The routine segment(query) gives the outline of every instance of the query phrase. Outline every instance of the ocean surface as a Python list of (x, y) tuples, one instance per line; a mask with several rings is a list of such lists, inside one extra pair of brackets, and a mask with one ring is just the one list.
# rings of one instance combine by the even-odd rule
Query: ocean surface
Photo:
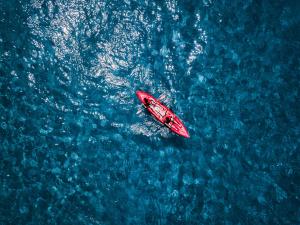
[[(249, 224), (300, 224), (300, 12), (300, 1), (235, 0), (231, 1), (211, 0), (162, 1), (138, 0), (0, 0), (0, 224), (103, 225), (148, 225)], [(141, 106), (135, 94), (136, 90), (143, 90), (161, 98), (184, 122), (191, 136), (187, 139), (177, 136), (155, 121)]]

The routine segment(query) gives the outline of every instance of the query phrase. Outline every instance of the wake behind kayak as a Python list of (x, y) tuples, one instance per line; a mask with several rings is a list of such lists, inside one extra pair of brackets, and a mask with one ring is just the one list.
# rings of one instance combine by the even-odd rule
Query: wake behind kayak
[(139, 99), (146, 108), (151, 114), (154, 118), (164, 125), (168, 127), (171, 131), (177, 134), (186, 138), (190, 137), (188, 132), (182, 121), (173, 113), (171, 109), (170, 109), (164, 105), (158, 100), (151, 95), (143, 91), (137, 91), (136, 94)]

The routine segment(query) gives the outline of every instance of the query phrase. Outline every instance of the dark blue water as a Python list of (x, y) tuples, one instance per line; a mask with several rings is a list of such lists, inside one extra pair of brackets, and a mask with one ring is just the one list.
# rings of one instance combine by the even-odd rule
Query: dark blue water
[[(252, 224), (300, 224), (300, 109), (299, 105), (300, 69), (300, 1), (236, 0), (232, 1), (196, 0), (185, 1), (75, 0), (30, 0), (24, 1), (0, 0), (0, 224), (138, 224)], [(136, 113), (141, 109), (134, 92), (139, 89), (147, 91), (157, 97), (163, 96), (165, 101), (185, 123), (191, 135), (191, 139), (184, 139), (171, 133), (152, 119), (146, 112)]]

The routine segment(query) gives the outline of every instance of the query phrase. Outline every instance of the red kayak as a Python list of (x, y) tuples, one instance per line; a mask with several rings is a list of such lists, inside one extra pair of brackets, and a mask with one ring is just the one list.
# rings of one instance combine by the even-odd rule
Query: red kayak
[(164, 105), (158, 100), (156, 99), (151, 95), (145, 92), (141, 91), (137, 91), (136, 94), (139, 99), (151, 114), (152, 115), (160, 122), (166, 126), (172, 131), (177, 134), (186, 138), (190, 137), (187, 130), (184, 125), (181, 121), (169, 108)]

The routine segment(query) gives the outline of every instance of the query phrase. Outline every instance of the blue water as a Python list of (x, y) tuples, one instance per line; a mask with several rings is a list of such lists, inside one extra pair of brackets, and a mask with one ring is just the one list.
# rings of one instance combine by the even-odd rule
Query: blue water
[[(231, 1), (197, 0), (182, 1), (62, 0), (0, 0), (0, 199), (0, 224), (134, 224), (138, 225), (149, 224), (300, 224), (300, 109), (299, 105), (300, 69), (300, 1), (235, 0)], [(135, 95), (135, 90), (144, 90), (163, 100), (183, 120), (192, 138), (186, 139), (173, 134), (153, 120), (141, 107)]]

